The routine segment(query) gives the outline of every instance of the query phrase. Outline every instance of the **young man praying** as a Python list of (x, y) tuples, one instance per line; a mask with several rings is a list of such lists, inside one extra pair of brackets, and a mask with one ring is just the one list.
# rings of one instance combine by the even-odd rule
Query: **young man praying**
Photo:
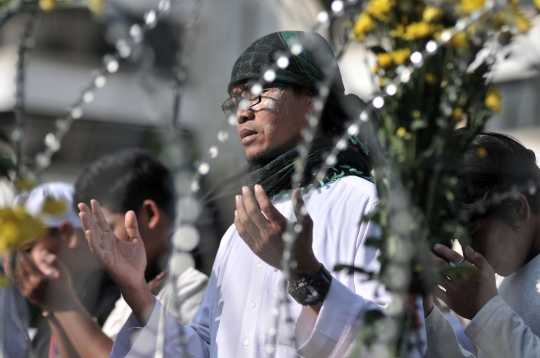
[[(228, 89), (229, 97), (222, 107), (226, 114), (235, 116), (237, 129), (251, 171), (245, 178), (242, 194), (236, 197), (235, 221), (222, 239), (203, 304), (192, 325), (178, 325), (172, 316), (162, 311), (162, 305), (145, 286), (143, 277), (146, 261), (134, 214), (128, 211), (124, 222), (131, 241), (119, 241), (109, 229), (97, 201), (92, 201), (92, 209), (81, 203), (80, 214), (89, 244), (103, 266), (120, 286), (124, 297), (134, 312), (114, 343), (112, 357), (153, 356), (157, 350), (159, 325), (164, 324), (164, 356), (223, 357), (344, 357), (361, 324), (363, 313), (388, 304), (384, 295), (377, 296), (375, 283), (342, 272), (330, 274), (335, 264), (349, 264), (369, 269), (376, 267), (376, 250), (365, 246), (365, 239), (376, 234), (376, 226), (361, 219), (377, 201), (375, 187), (369, 180), (370, 171), (365, 149), (357, 138), (350, 138), (348, 147), (340, 153), (322, 181), (313, 184), (314, 175), (326, 160), (325, 154), (334, 147), (334, 138), (344, 133), (346, 123), (355, 113), (351, 109), (362, 103), (357, 97), (344, 94), (344, 87), (335, 56), (327, 42), (317, 33), (286, 31), (264, 36), (249, 46), (234, 64)], [(305, 202), (308, 212), (292, 256), (295, 266), (291, 267), (289, 281), (290, 305), (281, 307), (279, 297), (284, 243), (282, 236), (289, 221), (295, 221), (296, 214), (292, 199)], [(299, 146), (303, 140), (301, 134), (315, 110), (313, 100), (329, 73), (332, 77), (327, 103), (313, 140), (302, 180), (292, 183), (295, 161), (299, 156)], [(274, 79), (257, 90), (251, 86), (279, 55), (299, 45), (304, 49), (300, 53), (291, 57), (287, 67), (276, 71)], [(312, 183), (317, 190), (307, 195)]]
[[(443, 269), (453, 265), (465, 268), (477, 268), (479, 272), (466, 274), (456, 277), (440, 274), (440, 288), (436, 288), (434, 294), (446, 303), (448, 307), (463, 317), (472, 320), (464, 332), (478, 348), (480, 358), (531, 358), (540, 356), (540, 296), (539, 292), (540, 268), (540, 191), (536, 189), (540, 182), (540, 169), (536, 164), (536, 155), (508, 135), (487, 132), (477, 135), (464, 157), (461, 167), (464, 177), (462, 209), (469, 218), (470, 245), (465, 250), (465, 263), (460, 254), (442, 245), (436, 245), (434, 250), (440, 257), (433, 257), (437, 267)], [(473, 358), (473, 354), (460, 347), (449, 324), (431, 300), (425, 300), (426, 326), (428, 342), (427, 358)], [(495, 273), (505, 277), (498, 289), (495, 280)], [(481, 149), (486, 155), (478, 155)], [(513, 195), (504, 197), (504, 193)]]

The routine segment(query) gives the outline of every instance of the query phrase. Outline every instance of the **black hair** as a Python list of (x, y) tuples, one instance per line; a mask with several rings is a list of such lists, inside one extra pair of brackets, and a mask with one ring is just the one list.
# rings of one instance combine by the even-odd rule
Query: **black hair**
[(152, 199), (164, 213), (171, 218), (175, 218), (175, 194), (173, 180), (171, 173), (160, 161), (152, 156), (145, 150), (135, 148), (123, 150), (115, 154), (104, 156), (86, 167), (75, 183), (74, 206), (81, 202), (90, 205), (90, 199), (96, 199), (103, 206), (115, 213), (125, 213), (130, 210), (138, 212), (145, 200)]
[[(540, 190), (535, 189), (540, 183), (540, 169), (536, 164), (536, 157), (533, 151), (526, 148), (513, 137), (499, 133), (487, 132), (482, 132), (476, 135), (462, 159), (460, 169), (463, 176), (461, 208), (466, 223), (471, 223), (491, 215), (495, 215), (507, 222), (514, 230), (518, 230), (516, 213), (520, 208), (520, 203), (516, 195), (521, 192), (526, 198), (533, 213), (540, 213)], [(466, 131), (462, 129), (455, 132), (455, 136), (461, 136)], [(509, 197), (501, 195), (510, 191), (514, 194)]]

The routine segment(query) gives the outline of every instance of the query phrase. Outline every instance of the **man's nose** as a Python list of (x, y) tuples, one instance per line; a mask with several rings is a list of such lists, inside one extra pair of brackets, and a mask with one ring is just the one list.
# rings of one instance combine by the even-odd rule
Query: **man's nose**
[(244, 106), (240, 105), (237, 110), (236, 113), (237, 124), (243, 123), (250, 120), (253, 120), (255, 115), (252, 109), (248, 106)]

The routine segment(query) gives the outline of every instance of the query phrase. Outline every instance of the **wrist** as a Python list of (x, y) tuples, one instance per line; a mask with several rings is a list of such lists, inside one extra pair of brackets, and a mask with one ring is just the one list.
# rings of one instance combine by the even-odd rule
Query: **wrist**
[(314, 258), (304, 262), (298, 263), (295, 268), (290, 270), (289, 278), (289, 282), (295, 282), (303, 277), (307, 277), (314, 276), (321, 268), (321, 263)]
[(70, 310), (77, 306), (80, 302), (78, 298), (73, 290), (69, 290), (60, 295), (55, 295), (55, 297), (49, 297), (43, 304), (39, 305), (42, 309), (44, 313), (44, 317), (55, 312), (58, 312)]
[(131, 307), (133, 313), (141, 325), (146, 325), (155, 305), (155, 298), (143, 277), (139, 282), (135, 284), (125, 285), (120, 287), (122, 295), (127, 304)]

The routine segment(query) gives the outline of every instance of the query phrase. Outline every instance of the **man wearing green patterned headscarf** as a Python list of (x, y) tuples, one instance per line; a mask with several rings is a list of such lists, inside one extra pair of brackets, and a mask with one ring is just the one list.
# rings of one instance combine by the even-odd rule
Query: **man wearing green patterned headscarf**
[[(236, 61), (232, 70), (228, 91), (231, 96), (222, 106), (227, 115), (236, 115), (238, 129), (251, 171), (244, 183), (252, 188), (256, 184), (262, 184), (270, 198), (288, 194), (287, 190), (293, 188), (290, 183), (294, 169), (291, 165), (299, 153), (295, 149), (302, 141), (301, 130), (306, 127), (309, 116), (314, 116), (315, 107), (313, 100), (320, 92), (326, 78), (328, 96), (313, 143), (306, 170), (307, 177), (301, 182), (295, 183), (294, 187), (320, 186), (346, 175), (369, 176), (369, 167), (366, 159), (367, 151), (357, 137), (349, 138), (349, 150), (341, 153), (335, 165), (331, 166), (322, 181), (313, 182), (313, 174), (321, 166), (325, 154), (334, 146), (336, 138), (343, 134), (347, 122), (358, 115), (364, 104), (357, 96), (344, 94), (344, 87), (335, 55), (326, 40), (318, 34), (295, 31), (284, 31), (270, 34), (259, 39), (247, 48)], [(263, 92), (261, 97), (252, 94), (250, 85), (257, 81), (263, 83)], [(242, 98), (249, 99), (249, 105), (242, 109), (238, 106)], [(277, 62), (276, 71), (270, 69)]]
[[(164, 356), (225, 357), (347, 357), (366, 312), (389, 304), (388, 295), (379, 287), (357, 275), (351, 276), (345, 272), (329, 273), (337, 264), (352, 265), (368, 271), (377, 269), (376, 249), (366, 246), (366, 238), (377, 235), (377, 227), (362, 219), (377, 202), (375, 186), (368, 180), (369, 172), (365, 148), (353, 137), (336, 157), (326, 158), (335, 141), (344, 131), (347, 122), (355, 113), (351, 98), (346, 96), (334, 54), (327, 42), (319, 34), (287, 31), (264, 36), (247, 48), (234, 65), (228, 90), (230, 97), (222, 106), (226, 114), (234, 117), (250, 168), (240, 195), (235, 196), (236, 207), (234, 223), (222, 238), (204, 300), (193, 325), (179, 326), (177, 318), (162, 310), (162, 304), (151, 296), (132, 269), (140, 265), (133, 262), (108, 269), (112, 276), (133, 283), (122, 292), (137, 319), (130, 319), (119, 334), (112, 356), (152, 356), (158, 341), (158, 332), (162, 332)], [(302, 134), (315, 112), (322, 82), (331, 75), (329, 98), (309, 149), (305, 171), (299, 180), (293, 181), (295, 163), (301, 152)], [(296, 240), (290, 252), (285, 256), (286, 230), (302, 213), (303, 221), (295, 226)], [(289, 295), (284, 300), (280, 294), (285, 282), (282, 273), (287, 273)], [(82, 217), (89, 228), (97, 226), (92, 220), (88, 210)], [(97, 258), (112, 256), (94, 245)], [(274, 72), (266, 72), (277, 59), (281, 68)], [(317, 171), (323, 171), (324, 179), (314, 181)], [(284, 256), (289, 270), (283, 270)], [(292, 52), (290, 59), (279, 57)], [(98, 236), (95, 242), (108, 242)], [(110, 263), (100, 259), (105, 268)], [(108, 232), (106, 227), (95, 232)]]

